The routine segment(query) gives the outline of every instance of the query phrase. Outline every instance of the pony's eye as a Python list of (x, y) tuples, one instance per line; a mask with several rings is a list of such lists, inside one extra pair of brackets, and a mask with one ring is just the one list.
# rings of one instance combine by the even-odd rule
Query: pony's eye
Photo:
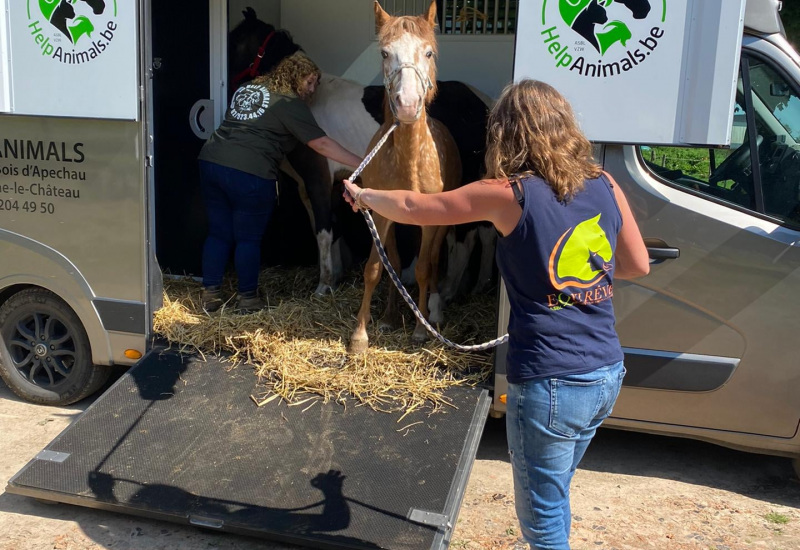
[(384, 50), (382, 50), (381, 53), (382, 58), (384, 59), (388, 58), (388, 52)]
[(426, 56), (427, 58), (431, 58), (433, 56), (433, 52), (432, 51), (428, 51), (427, 53), (426, 51)]

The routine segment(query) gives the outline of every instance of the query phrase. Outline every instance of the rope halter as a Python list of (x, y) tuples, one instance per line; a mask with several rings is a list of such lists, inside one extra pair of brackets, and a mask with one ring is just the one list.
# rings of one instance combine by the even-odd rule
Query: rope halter
[(389, 97), (389, 106), (396, 121), (397, 119), (397, 109), (394, 99), (394, 92), (397, 78), (403, 69), (409, 68), (413, 70), (417, 78), (422, 85), (424, 92), (421, 100), (418, 105), (414, 120), (419, 119), (423, 107), (425, 103), (425, 99), (424, 95), (434, 87), (430, 76), (423, 73), (420, 68), (412, 63), (408, 62), (401, 64), (384, 78), (384, 86)]

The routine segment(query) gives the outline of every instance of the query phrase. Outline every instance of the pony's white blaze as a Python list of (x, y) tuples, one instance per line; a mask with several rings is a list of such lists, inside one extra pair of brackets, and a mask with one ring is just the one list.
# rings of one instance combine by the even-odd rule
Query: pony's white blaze
[(416, 121), (423, 107), (427, 90), (427, 80), (430, 73), (430, 65), (432, 58), (425, 57), (430, 47), (419, 38), (410, 34), (405, 34), (384, 49), (388, 56), (385, 61), (385, 70), (384, 74), (389, 75), (392, 94), (391, 100), (394, 104), (398, 120), (403, 123)]

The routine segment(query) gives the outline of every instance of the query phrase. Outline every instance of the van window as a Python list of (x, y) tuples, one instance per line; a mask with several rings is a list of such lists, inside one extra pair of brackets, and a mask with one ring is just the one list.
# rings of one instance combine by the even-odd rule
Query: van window
[[(744, 79), (741, 71), (739, 76), (731, 137), (730, 149), (640, 146), (640, 154), (647, 168), (660, 177), (676, 185), (733, 205), (771, 216), (790, 225), (800, 226), (800, 97), (793, 86), (780, 74), (760, 59), (743, 56), (743, 69), (750, 78)], [(755, 139), (758, 146), (758, 167), (753, 165), (751, 157), (751, 139)], [(748, 126), (748, 107), (753, 110), (754, 132)], [(745, 101), (745, 92), (750, 94), (750, 101)], [(744, 82), (749, 80), (749, 87), (746, 91)]]

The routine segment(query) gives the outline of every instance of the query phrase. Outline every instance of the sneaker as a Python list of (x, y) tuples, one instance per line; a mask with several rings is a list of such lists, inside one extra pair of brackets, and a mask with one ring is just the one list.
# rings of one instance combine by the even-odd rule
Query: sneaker
[(237, 293), (237, 311), (240, 313), (249, 313), (258, 311), (266, 307), (265, 302), (258, 297), (257, 291), (249, 291), (251, 292)]
[(209, 287), (204, 287), (202, 292), (201, 303), (204, 310), (208, 312), (214, 312), (220, 309), (224, 303), (220, 286), (211, 286)]

